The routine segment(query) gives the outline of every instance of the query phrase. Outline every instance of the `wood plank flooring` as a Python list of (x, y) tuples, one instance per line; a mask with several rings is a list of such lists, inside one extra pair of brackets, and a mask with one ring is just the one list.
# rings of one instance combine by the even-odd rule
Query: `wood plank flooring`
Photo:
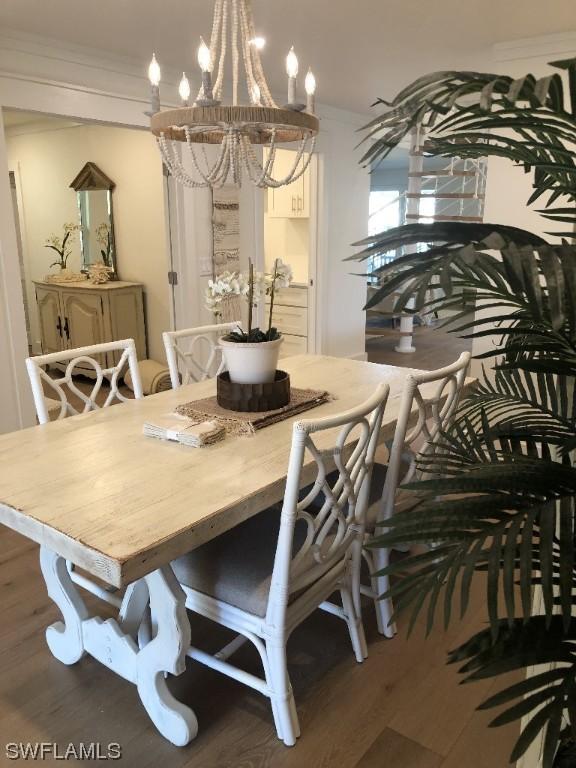
[[(437, 630), (426, 640), (420, 626), (408, 640), (402, 632), (392, 641), (377, 635), (373, 612), (366, 604), (365, 620), (370, 656), (361, 666), (354, 661), (344, 623), (334, 617), (318, 611), (295, 632), (289, 644), (289, 663), (303, 735), (294, 748), (287, 748), (276, 738), (268, 701), (254, 691), (191, 661), (184, 676), (169, 681), (173, 692), (196, 710), (200, 725), (199, 738), (182, 750), (167, 743), (150, 723), (133, 687), (87, 656), (72, 668), (63, 666), (50, 655), (44, 639), (44, 627), (61, 617), (47, 597), (38, 566), (38, 547), (3, 527), (0, 531), (0, 603), (4, 611), (0, 631), (0, 766), (18, 765), (4, 756), (6, 742), (56, 742), (63, 748), (69, 743), (120, 743), (123, 752), (119, 764), (131, 768), (385, 768), (505, 768), (518, 728), (487, 730), (487, 722), (493, 715), (474, 712), (479, 702), (497, 688), (492, 681), (459, 687), (456, 669), (445, 667), (445, 653), (484, 625), (485, 614), (481, 584), (476, 585), (471, 609), (463, 622), (454, 624), (447, 632)], [(195, 617), (192, 622), (193, 644), (215, 651), (229, 636), (225, 631)], [(245, 646), (235, 659), (249, 670), (260, 674), (257, 654)]]
[(399, 338), (398, 332), (391, 329), (379, 329), (371, 328), (367, 331), (366, 342), (367, 359), (371, 362), (429, 370), (445, 366), (455, 361), (463, 351), (471, 351), (471, 339), (462, 339), (437, 327), (417, 326), (414, 330), (414, 345), (417, 352), (410, 354), (399, 353), (394, 350)]

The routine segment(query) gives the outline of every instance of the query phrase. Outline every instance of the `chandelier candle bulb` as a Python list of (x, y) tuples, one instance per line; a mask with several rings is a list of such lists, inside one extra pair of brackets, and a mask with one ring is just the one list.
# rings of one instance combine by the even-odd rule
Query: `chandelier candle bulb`
[(296, 104), (296, 80), (298, 73), (298, 60), (293, 48), (292, 46), (286, 60), (286, 69), (288, 76), (288, 105)]
[(212, 60), (210, 51), (202, 37), (198, 52), (198, 61), (202, 74), (202, 78), (203, 96), (206, 101), (213, 101), (211, 70), (212, 72)]
[(261, 37), (254, 37), (249, 41), (250, 45), (254, 46), (258, 51), (262, 50), (265, 46), (266, 42), (265, 38)]
[(315, 110), (316, 79), (311, 69), (309, 69), (305, 79), (305, 88), (307, 96), (307, 110), (310, 114), (314, 114)]
[(191, 90), (190, 83), (184, 71), (179, 86), (179, 94), (182, 101), (183, 106), (189, 106), (189, 101)]
[(148, 69), (148, 75), (151, 85), (151, 112), (156, 113), (160, 111), (160, 99), (159, 86), (161, 78), (161, 70), (154, 53)]

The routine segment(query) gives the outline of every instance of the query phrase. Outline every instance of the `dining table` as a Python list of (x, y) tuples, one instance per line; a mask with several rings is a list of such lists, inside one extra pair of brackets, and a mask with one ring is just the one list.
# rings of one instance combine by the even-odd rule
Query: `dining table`
[[(380, 436), (382, 442), (393, 437), (405, 380), (411, 369), (320, 355), (299, 355), (281, 360), (283, 369), (289, 373), (292, 386), (327, 391), (331, 399), (312, 410), (272, 424), (249, 436), (228, 435), (222, 441), (200, 449), (144, 436), (143, 425), (173, 412), (178, 405), (215, 395), (216, 383), (213, 379), (0, 436), (0, 522), (40, 545), (40, 566), (49, 595), (61, 612), (62, 620), (46, 628), (46, 640), (51, 653), (64, 664), (73, 665), (87, 653), (136, 686), (141, 701), (159, 732), (177, 746), (184, 746), (196, 736), (198, 725), (193, 710), (175, 699), (167, 684), (167, 677), (184, 673), (191, 630), (183, 593), (172, 570), (171, 562), (283, 499), (294, 422), (310, 416), (316, 418), (348, 410), (366, 400), (383, 381), (391, 386)], [(117, 613), (110, 619), (95, 614), (78, 587), (85, 573), (117, 601)], [(435, 383), (421, 388), (427, 404), (442, 396)], [(304, 464), (303, 482), (313, 481), (314, 460)], [(142, 630), (146, 610), (153, 618), (153, 630), (147, 635)], [(319, 449), (329, 449), (330, 432), (319, 435)]]

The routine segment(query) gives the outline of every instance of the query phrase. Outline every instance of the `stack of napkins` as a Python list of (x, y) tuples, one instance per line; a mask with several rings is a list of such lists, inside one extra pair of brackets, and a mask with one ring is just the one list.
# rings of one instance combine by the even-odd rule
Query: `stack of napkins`
[(174, 441), (190, 447), (202, 447), (213, 444), (225, 437), (225, 428), (215, 421), (205, 421), (201, 423), (195, 423), (176, 414), (169, 415), (157, 418), (154, 423), (145, 423), (143, 429), (144, 435), (161, 439)]

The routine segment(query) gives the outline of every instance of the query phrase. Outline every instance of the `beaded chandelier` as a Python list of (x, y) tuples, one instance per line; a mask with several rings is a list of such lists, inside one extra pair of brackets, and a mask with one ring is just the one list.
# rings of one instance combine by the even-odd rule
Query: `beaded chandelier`
[[(187, 187), (220, 187), (227, 183), (240, 187), (245, 176), (258, 188), (276, 188), (292, 183), (306, 171), (314, 151), (319, 122), (314, 113), (316, 82), (310, 70), (305, 81), (307, 104), (298, 104), (296, 88), (299, 62), (292, 48), (285, 61), (288, 80), (288, 97), (286, 106), (278, 106), (272, 97), (262, 68), (260, 53), (265, 41), (256, 35), (250, 0), (216, 0), (209, 48), (202, 39), (197, 56), (203, 79), (194, 104), (189, 104), (191, 89), (187, 76), (183, 73), (179, 89), (182, 106), (175, 109), (161, 110), (159, 92), (160, 68), (154, 54), (149, 69), (149, 76), (152, 87), (151, 130), (156, 137), (163, 161), (174, 178)], [(274, 173), (277, 147), (286, 143), (297, 144), (293, 165), (278, 178)], [(229, 48), (231, 53), (232, 71), (232, 104), (222, 104), (226, 56)], [(187, 147), (191, 162), (185, 164), (180, 147)], [(240, 101), (241, 76), (245, 102)], [(210, 145), (219, 147), (217, 153), (207, 149)], [(257, 152), (256, 148), (265, 148), (267, 152)]]

